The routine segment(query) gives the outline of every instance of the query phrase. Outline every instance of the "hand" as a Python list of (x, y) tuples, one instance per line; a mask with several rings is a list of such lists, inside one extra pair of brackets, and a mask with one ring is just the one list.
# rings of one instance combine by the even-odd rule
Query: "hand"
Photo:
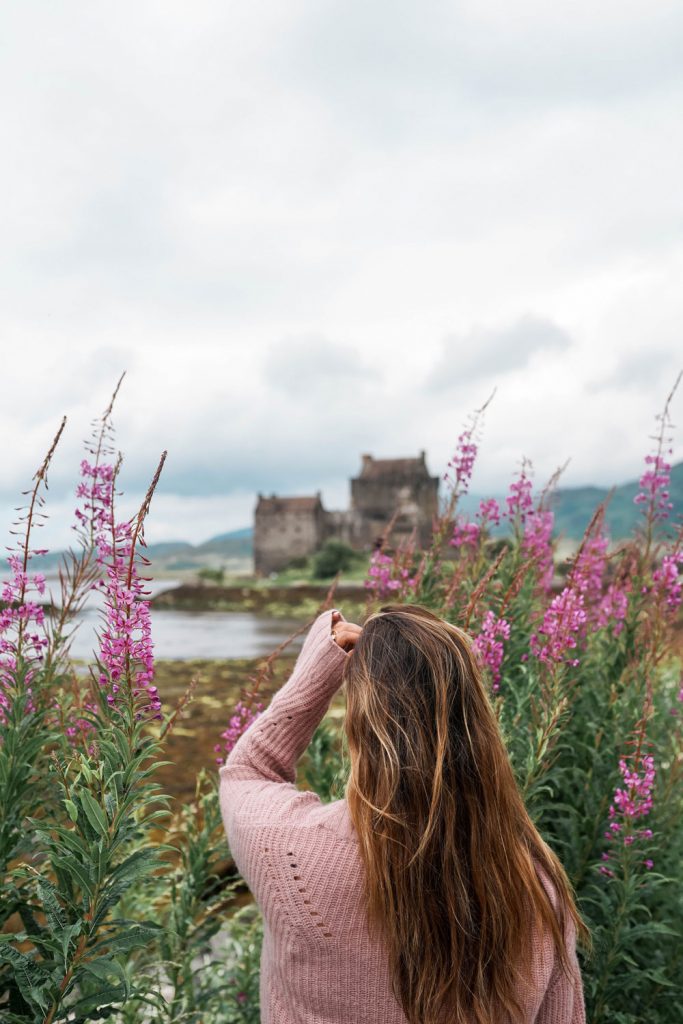
[(337, 644), (348, 653), (352, 650), (362, 629), (359, 625), (342, 620), (340, 612), (335, 610), (332, 614), (332, 634)]

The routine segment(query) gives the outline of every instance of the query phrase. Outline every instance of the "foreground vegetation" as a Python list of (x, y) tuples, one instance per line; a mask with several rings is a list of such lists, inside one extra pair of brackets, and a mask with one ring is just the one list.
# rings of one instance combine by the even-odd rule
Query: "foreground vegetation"
[[(95, 426), (81, 468), (76, 545), (62, 564), (60, 611), (48, 619), (37, 601), (46, 584), (31, 568), (51, 458), (65, 424), (33, 480), (0, 610), (0, 1012), (2, 1022), (96, 1021), (222, 1024), (257, 1021), (261, 918), (231, 866), (218, 809), (215, 768), (199, 768), (189, 799), (170, 784), (169, 751), (185, 723), (199, 679), (186, 679), (187, 691), (171, 703), (155, 667), (145, 579), (144, 528), (165, 452), (137, 517), (117, 523), (114, 498), (122, 459), (113, 457), (111, 416), (113, 401)], [(469, 631), (490, 679), (491, 697), (507, 740), (521, 789), (540, 829), (567, 867), (595, 944), (583, 963), (588, 1017), (592, 1024), (672, 1024), (683, 1005), (683, 823), (682, 755), (683, 679), (674, 637), (681, 605), (682, 530), (671, 520), (668, 401), (635, 498), (643, 516), (632, 538), (609, 550), (604, 504), (598, 507), (573, 562), (562, 567), (562, 590), (553, 589), (552, 493), (556, 479), (536, 495), (528, 463), (513, 477), (505, 504), (484, 500), (471, 519), (458, 513), (477, 455), (481, 412), (465, 426), (445, 475), (450, 497), (428, 550), (417, 550), (413, 541), (375, 552), (364, 579), (365, 613), (389, 599), (421, 602)], [(291, 665), (286, 643), (250, 673), (237, 703), (217, 729), (209, 759), (221, 761)], [(336, 703), (302, 762), (301, 782), (329, 801), (342, 794), (349, 762)], [(77, 674), (69, 655), (70, 624), (93, 586), (103, 590), (107, 602), (89, 674)], [(350, 614), (333, 583), (314, 614), (333, 604)], [(508, 543), (491, 546), (490, 532), (503, 521), (508, 524)]]

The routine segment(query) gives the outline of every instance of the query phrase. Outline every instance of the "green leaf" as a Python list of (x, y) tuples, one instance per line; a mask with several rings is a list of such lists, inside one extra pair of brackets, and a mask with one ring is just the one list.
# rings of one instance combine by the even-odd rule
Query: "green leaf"
[(87, 790), (82, 790), (80, 794), (80, 798), (83, 809), (91, 825), (95, 831), (103, 837), (108, 835), (108, 823), (105, 814), (101, 807)]
[(81, 961), (79, 968), (93, 975), (99, 979), (105, 981), (113, 975), (122, 983), (127, 993), (129, 988), (128, 981), (123, 968), (121, 964), (114, 960), (109, 956), (104, 956), (95, 960), (85, 961)]
[(60, 857), (52, 854), (51, 861), (55, 869), (59, 869), (76, 884), (75, 885), (90, 897), (93, 895), (93, 884), (89, 878), (84, 867), (71, 856), (66, 856)]
[(26, 1002), (43, 1011), (47, 1010), (48, 1002), (45, 993), (41, 991), (40, 984), (49, 981), (49, 975), (31, 958), (3, 942), (0, 946), (0, 961), (5, 961), (13, 968), (17, 986)]
[(63, 909), (59, 900), (59, 895), (58, 891), (52, 882), (42, 877), (37, 881), (37, 891), (42, 903), (49, 925), (54, 931), (58, 931), (62, 929), (66, 926), (66, 918)]
[(151, 868), (157, 864), (160, 858), (158, 848), (156, 849), (146, 849), (134, 851), (111, 872), (110, 878), (110, 882), (118, 881), (124, 879), (134, 879), (147, 873)]
[(125, 921), (114, 921), (110, 924), (115, 927), (127, 928), (127, 930), (104, 938), (91, 947), (91, 953), (106, 948), (110, 955), (128, 952), (129, 950), (143, 946), (149, 942), (158, 939), (164, 930), (158, 926), (142, 925)]
[(76, 1024), (81, 1024), (112, 1015), (105, 1010), (113, 1005), (125, 1001), (127, 994), (127, 987), (120, 985), (114, 985), (102, 984), (98, 986), (97, 991), (83, 997), (69, 1007), (70, 1019)]
[(71, 800), (67, 798), (64, 801), (67, 811), (71, 820), (75, 823), (78, 821), (78, 809), (75, 803)]
[(67, 963), (69, 948), (72, 942), (82, 931), (82, 921), (77, 921), (63, 930), (60, 935), (62, 952), (65, 964)]

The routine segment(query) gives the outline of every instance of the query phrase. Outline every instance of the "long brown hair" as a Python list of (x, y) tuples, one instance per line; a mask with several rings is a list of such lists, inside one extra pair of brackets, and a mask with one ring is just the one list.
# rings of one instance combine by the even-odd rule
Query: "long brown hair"
[[(390, 604), (368, 618), (344, 667), (346, 702), (345, 728), (352, 765), (345, 793), (365, 870), (365, 894), (371, 933), (381, 934), (388, 951), (394, 993), (411, 1024), (433, 1024), (446, 1011), (454, 1024), (497, 1024), (503, 1019), (520, 1019), (532, 942), (539, 929), (548, 929), (564, 970), (570, 971), (565, 931), (572, 922), (584, 941), (589, 937), (575, 905), (569, 881), (557, 857), (543, 841), (524, 806), (468, 634), (419, 605)], [(552, 899), (538, 874), (539, 867), (554, 888)]]

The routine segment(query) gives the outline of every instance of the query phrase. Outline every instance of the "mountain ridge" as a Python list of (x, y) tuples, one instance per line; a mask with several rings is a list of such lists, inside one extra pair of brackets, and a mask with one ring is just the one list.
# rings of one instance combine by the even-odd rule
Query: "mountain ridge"
[[(220, 567), (227, 561), (243, 568), (245, 563), (253, 557), (253, 526), (245, 526), (216, 535), (198, 544), (183, 540), (164, 541), (147, 545), (144, 551), (151, 560), (163, 565), (165, 571), (197, 569), (202, 566)], [(551, 496), (550, 506), (554, 513), (554, 536), (563, 536), (571, 541), (580, 539), (598, 503), (606, 499), (612, 489), (594, 484), (568, 488), (557, 488)], [(633, 500), (641, 488), (636, 480), (613, 487), (614, 492), (606, 510), (606, 525), (612, 540), (619, 540), (629, 535), (642, 516), (642, 506), (636, 505)], [(672, 466), (669, 499), (673, 503), (672, 518), (683, 512), (683, 461)], [(484, 495), (466, 494), (460, 501), (459, 510), (473, 516)], [(62, 556), (61, 550), (34, 559), (36, 568), (52, 568), (58, 565)], [(506, 494), (485, 495), (494, 498), (504, 507)], [(501, 534), (506, 530), (502, 523), (494, 533)]]

